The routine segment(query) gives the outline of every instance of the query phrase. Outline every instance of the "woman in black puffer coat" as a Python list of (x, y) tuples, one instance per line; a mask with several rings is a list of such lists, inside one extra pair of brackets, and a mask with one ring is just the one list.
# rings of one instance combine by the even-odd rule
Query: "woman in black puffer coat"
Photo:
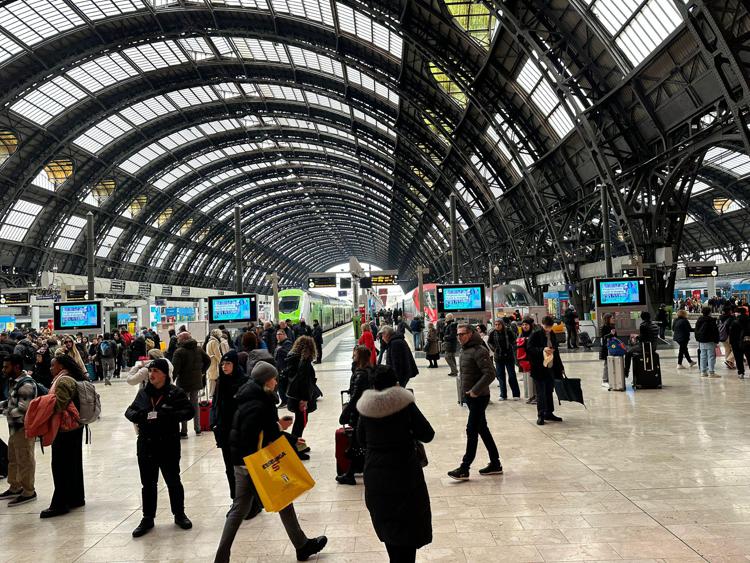
[(232, 424), (237, 407), (236, 393), (249, 379), (239, 364), (237, 351), (231, 350), (222, 356), (219, 366), (219, 374), (211, 409), (211, 425), (217, 447), (221, 449), (230, 491), (230, 498), (235, 499), (235, 489), (234, 466), (232, 462), (229, 440)]
[(432, 541), (430, 500), (421, 464), (415, 450), (415, 441), (430, 442), (434, 436), (434, 431), (414, 402), (413, 394), (397, 385), (397, 378), (392, 369), (381, 365), (374, 368), (372, 378), (373, 389), (365, 391), (356, 406), (360, 414), (357, 430), (359, 443), (367, 449), (364, 472), (365, 500), (372, 519), (373, 526), (380, 540), (385, 543), (391, 562), (413, 562), (416, 558), (416, 550)]

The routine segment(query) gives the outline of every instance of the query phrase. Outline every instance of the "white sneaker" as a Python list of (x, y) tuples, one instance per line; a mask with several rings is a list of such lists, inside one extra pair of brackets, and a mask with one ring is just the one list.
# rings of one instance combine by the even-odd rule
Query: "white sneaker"
[(678, 370), (682, 370), (687, 369), (686, 367), (681, 364), (678, 364), (677, 368)]
[(603, 381), (601, 385), (603, 386), (601, 387), (609, 388), (609, 383)]

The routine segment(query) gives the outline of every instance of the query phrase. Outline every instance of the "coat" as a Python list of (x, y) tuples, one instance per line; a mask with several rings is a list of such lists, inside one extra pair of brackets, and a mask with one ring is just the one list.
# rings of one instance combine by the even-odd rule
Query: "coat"
[(313, 325), (312, 334), (315, 343), (318, 348), (319, 354), (322, 350), (323, 344), (323, 331), (321, 326), (319, 324)]
[(690, 324), (689, 319), (678, 317), (674, 320), (672, 329), (673, 331), (673, 340), (678, 343), (683, 344), (687, 344), (690, 339), (690, 333), (693, 332), (693, 328)]
[(696, 340), (700, 343), (719, 343), (719, 332), (717, 323), (715, 318), (709, 315), (701, 315), (696, 322), (695, 329), (695, 334)]
[(599, 357), (600, 360), (606, 360), (609, 354), (608, 347), (608, 342), (610, 338), (617, 337), (617, 333), (615, 327), (611, 325), (602, 325), (600, 328), (600, 333), (601, 341)]
[(211, 425), (216, 443), (219, 448), (229, 447), (229, 440), (235, 412), (237, 411), (237, 400), (235, 396), (241, 387), (251, 379), (238, 367), (232, 375), (220, 373), (217, 383), (216, 391), (213, 398), (211, 411), (212, 417)]
[(510, 328), (506, 327), (503, 331), (499, 331), (493, 328), (488, 335), (487, 343), (494, 356), (495, 362), (514, 362), (516, 357), (516, 339), (511, 333)]
[(198, 391), (203, 388), (203, 383), (202, 378), (203, 374), (209, 367), (211, 360), (204, 350), (198, 347), (197, 342), (193, 339), (191, 339), (178, 345), (173, 357), (173, 361), (175, 380), (175, 385), (187, 392), (191, 392)]
[(229, 435), (229, 441), (232, 463), (236, 466), (244, 466), (243, 458), (256, 452), (258, 448), (259, 434), (263, 432), (262, 446), (268, 445), (282, 435), (278, 422), (278, 412), (276, 406), (276, 396), (267, 392), (257, 383), (251, 379), (241, 387), (235, 396), (237, 403)]
[(409, 379), (418, 375), (419, 371), (411, 351), (407, 343), (403, 334), (394, 333), (391, 337), (387, 347), (388, 352), (386, 358), (386, 364), (393, 369), (396, 375), (399, 380)]
[(445, 353), (455, 353), (457, 350), (458, 341), (457, 336), (457, 323), (451, 320), (446, 322), (443, 337), (443, 341), (445, 345)]
[(274, 354), (274, 358), (276, 367), (280, 375), (286, 367), (286, 359), (292, 347), (292, 342), (287, 338), (282, 342), (277, 344)]
[(425, 350), (427, 359), (438, 359), (440, 356), (440, 344), (437, 329), (433, 328), (429, 330), (426, 339), (426, 348)]
[(382, 391), (366, 390), (356, 405), (361, 417), (357, 427), (358, 444), (366, 448), (364, 473), (365, 502), (378, 538), (386, 544), (421, 547), (432, 542), (432, 533), (430, 499), (421, 465), (415, 453), (415, 441), (430, 442), (434, 436), (434, 430), (415, 404), (413, 393), (399, 387), (392, 387)]
[(317, 407), (316, 381), (317, 381), (314, 368), (312, 364), (312, 360), (304, 359), (296, 352), (291, 352), (287, 355), (285, 372), (288, 378), (288, 384), (286, 392), (288, 399), (288, 409), (292, 412), (300, 414), (299, 401), (307, 401), (307, 412), (310, 413), (315, 411)]
[(356, 428), (359, 417), (359, 413), (356, 408), (356, 406), (364, 391), (370, 388), (370, 370), (362, 368), (354, 368), (348, 391), (349, 395), (349, 401), (343, 407), (339, 420), (340, 425), (347, 425)]
[(254, 349), (248, 353), (248, 358), (245, 367), (245, 371), (248, 376), (252, 376), (252, 370), (257, 362), (262, 361), (269, 363), (275, 367), (277, 366), (274, 358), (267, 349)]
[(485, 345), (478, 333), (473, 333), (467, 342), (463, 345), (459, 359), (460, 372), (461, 376), (462, 392), (465, 394), (471, 391), (475, 394), (481, 396), (490, 396), (489, 386), (495, 378), (495, 372), (489, 350)]
[(273, 355), (275, 352), (277, 344), (276, 335), (276, 330), (273, 328), (264, 329), (262, 336), (262, 339), (265, 343), (269, 353)]
[(210, 365), (206, 371), (207, 379), (213, 381), (219, 378), (219, 363), (222, 356), (229, 351), (229, 343), (223, 338), (217, 339), (211, 335), (206, 346), (206, 352), (210, 360)]
[[(150, 457), (166, 452), (172, 455), (180, 456), (180, 423), (194, 417), (194, 409), (185, 392), (181, 389), (169, 383), (158, 389), (149, 382), (139, 390), (133, 402), (126, 410), (125, 417), (130, 421), (138, 426), (137, 455)], [(149, 412), (156, 412), (156, 419), (149, 419)]]
[(66, 431), (78, 428), (79, 412), (71, 400), (62, 412), (56, 412), (56, 398), (54, 394), (48, 394), (36, 398), (30, 402), (25, 417), (24, 431), (27, 438), (41, 437), (42, 446), (50, 446), (60, 430)]
[(540, 328), (534, 328), (527, 341), (526, 349), (530, 358), (531, 366), (531, 377), (536, 380), (550, 378), (561, 378), (564, 370), (555, 333), (550, 330), (549, 336), (554, 352), (553, 366), (549, 368), (544, 367), (544, 351), (548, 344), (548, 339), (546, 331)]
[(377, 360), (377, 350), (375, 346), (373, 334), (365, 330), (360, 337), (358, 341), (358, 345), (363, 345), (367, 347), (370, 351), (371, 355), (370, 361), (371, 365), (375, 365)]

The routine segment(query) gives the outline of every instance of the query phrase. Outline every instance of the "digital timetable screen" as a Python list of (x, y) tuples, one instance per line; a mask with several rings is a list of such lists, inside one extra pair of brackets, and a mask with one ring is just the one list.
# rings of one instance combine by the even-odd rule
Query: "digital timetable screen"
[(63, 303), (55, 304), (53, 310), (54, 326), (56, 330), (73, 330), (96, 329), (101, 328), (101, 321), (102, 311), (101, 302), (97, 301), (89, 302), (78, 302), (70, 304)]
[(209, 323), (213, 324), (232, 323), (244, 323), (257, 321), (257, 296), (253, 294), (243, 295), (209, 297)]
[(447, 285), (437, 286), (437, 304), (438, 312), (442, 313), (481, 312), (486, 311), (485, 302), (485, 286), (482, 284), (463, 284), (461, 285)]
[(646, 290), (644, 278), (606, 278), (606, 279), (596, 279), (596, 290), (597, 306), (601, 307), (624, 306), (645, 306), (646, 302)]

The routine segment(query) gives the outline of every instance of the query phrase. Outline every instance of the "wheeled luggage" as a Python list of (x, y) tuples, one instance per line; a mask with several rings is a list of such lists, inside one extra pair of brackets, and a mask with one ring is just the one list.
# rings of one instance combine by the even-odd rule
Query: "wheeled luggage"
[(457, 395), (457, 401), (459, 405), (463, 406), (465, 403), (465, 395), (463, 391), (462, 379), (460, 371), (456, 377)]
[(658, 354), (654, 351), (653, 346), (650, 342), (644, 342), (641, 346), (641, 350), (634, 352), (632, 357), (633, 369), (633, 389), (660, 389), (662, 385), (660, 366), (660, 360)]
[(625, 378), (624, 361), (624, 357), (620, 356), (608, 356), (607, 361), (609, 389), (611, 391), (625, 391), (626, 387)]
[(579, 338), (581, 345), (585, 347), (586, 349), (590, 349), (593, 345), (592, 339), (591, 339), (590, 335), (586, 332), (580, 332), (579, 334)]
[(212, 402), (210, 401), (201, 401), (199, 404), (199, 417), (200, 427), (201, 431), (211, 431), (210, 420), (210, 414)]
[[(336, 470), (338, 475), (346, 473), (351, 465), (351, 460), (347, 453), (349, 451), (354, 429), (345, 425), (336, 429), (335, 434), (335, 448)], [(348, 401), (345, 402), (345, 397), (349, 396), (348, 390), (341, 390), (341, 397), (342, 411)]]

